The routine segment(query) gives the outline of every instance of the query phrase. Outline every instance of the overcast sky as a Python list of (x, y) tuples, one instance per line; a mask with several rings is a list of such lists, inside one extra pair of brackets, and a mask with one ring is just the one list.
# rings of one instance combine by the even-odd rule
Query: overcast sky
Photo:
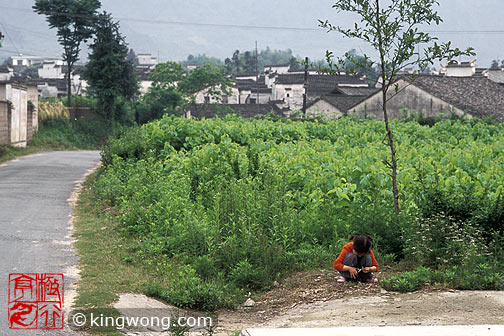
[[(230, 57), (234, 49), (252, 50), (257, 39), (260, 50), (268, 46), (274, 49), (292, 49), (295, 55), (308, 56), (313, 59), (321, 59), (328, 49), (339, 55), (352, 48), (372, 54), (371, 50), (357, 41), (343, 38), (336, 32), (327, 33), (322, 29), (318, 29), (318, 19), (327, 19), (336, 24), (346, 25), (354, 23), (355, 18), (351, 15), (337, 12), (330, 8), (334, 1), (322, 0), (310, 1), (302, 0), (176, 0), (102, 0), (102, 8), (112, 13), (121, 23), (122, 31), (131, 47), (138, 53), (151, 53), (155, 56), (159, 55), (162, 61), (184, 59), (189, 54), (203, 53), (221, 58)], [(488, 67), (493, 59), (504, 59), (504, 2), (500, 0), (440, 0), (439, 13), (445, 19), (443, 24), (429, 28), (443, 41), (452, 41), (455, 46), (462, 48), (470, 46), (476, 48), (478, 66)], [(32, 55), (58, 56), (61, 52), (55, 33), (49, 29), (43, 17), (32, 12), (33, 0), (18, 0), (14, 1), (0, 0), (0, 30), (6, 37), (0, 50), (0, 58), (17, 53)], [(274, 29), (274, 27), (286, 27), (289, 29)], [(81, 57), (86, 58), (86, 50)]]

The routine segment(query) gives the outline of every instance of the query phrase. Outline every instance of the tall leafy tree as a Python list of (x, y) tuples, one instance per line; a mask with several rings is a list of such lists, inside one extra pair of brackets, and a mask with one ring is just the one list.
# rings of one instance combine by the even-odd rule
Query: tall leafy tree
[(137, 78), (134, 74), (134, 64), (129, 58), (129, 50), (124, 38), (121, 34), (118, 22), (114, 22), (112, 17), (109, 13), (105, 12), (98, 15), (95, 24), (96, 31), (94, 41), (91, 45), (91, 53), (89, 56), (89, 61), (85, 68), (83, 75), (88, 82), (94, 95), (98, 97), (100, 104), (100, 111), (109, 121), (113, 121), (124, 116), (118, 115), (124, 110), (115, 106), (116, 98), (121, 97), (128, 99), (133, 98), (137, 92), (138, 88)]
[(94, 32), (93, 26), (97, 11), (101, 6), (100, 0), (35, 0), (35, 4), (32, 7), (36, 13), (45, 15), (50, 27), (57, 29), (58, 39), (63, 48), (63, 59), (66, 63), (68, 67), (67, 72), (67, 106), (70, 106), (71, 96), (71, 76), (75, 63), (79, 60), (79, 56), (81, 49), (81, 43), (86, 41), (91, 38)]
[[(387, 111), (387, 103), (390, 99), (389, 90), (393, 86), (396, 92), (400, 89), (396, 83), (399, 71), (410, 66), (417, 66), (422, 70), (428, 66), (433, 65), (435, 60), (441, 61), (445, 59), (451, 60), (461, 55), (474, 55), (473, 49), (460, 50), (451, 46), (451, 42), (438, 44), (437, 38), (419, 29), (423, 26), (437, 24), (443, 21), (433, 7), (439, 6), (438, 0), (337, 0), (332, 7), (340, 12), (349, 12), (357, 15), (360, 19), (351, 29), (333, 25), (327, 21), (320, 20), (320, 25), (330, 31), (338, 31), (346, 37), (358, 39), (371, 46), (380, 55), (378, 64), (380, 71), (382, 99), (382, 107), (385, 124), (386, 134), (383, 142), (390, 147), (391, 155), (391, 162), (386, 161), (387, 165), (391, 170), (395, 212), (400, 212), (399, 201), (399, 192), (397, 182), (397, 164), (396, 149)], [(367, 55), (358, 58), (347, 53), (345, 58), (362, 69), (374, 64)], [(328, 51), (326, 55), (330, 68), (339, 71), (340, 66), (344, 67), (345, 59), (340, 59), (334, 63), (332, 52)], [(425, 46), (422, 52), (418, 52), (420, 45)]]
[(225, 67), (206, 64), (189, 71), (183, 68), (181, 64), (174, 62), (157, 63), (155, 70), (150, 74), (149, 79), (153, 82), (147, 94), (143, 96), (140, 103), (142, 112), (140, 118), (140, 122), (146, 122), (161, 117), (167, 113), (171, 113), (181, 115), (188, 104), (194, 103), (198, 93), (204, 90), (206, 95), (219, 99), (223, 93), (229, 94), (229, 89), (234, 82), (226, 75)]

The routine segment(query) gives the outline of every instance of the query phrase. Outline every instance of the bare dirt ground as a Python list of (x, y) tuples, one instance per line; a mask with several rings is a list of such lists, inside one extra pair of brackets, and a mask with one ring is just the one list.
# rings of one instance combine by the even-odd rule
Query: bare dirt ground
[(386, 291), (377, 284), (351, 283), (336, 283), (334, 272), (321, 270), (301, 273), (287, 279), (276, 288), (255, 298), (256, 304), (249, 313), (241, 309), (234, 311), (220, 311), (219, 316), (219, 334), (227, 335), (238, 329), (255, 328), (325, 328), (348, 326), (441, 325), (504, 324), (504, 291), (462, 291), (428, 288), (421, 291), (404, 294)]
[[(383, 290), (378, 284), (348, 283), (340, 284), (335, 281), (336, 274), (329, 270), (318, 270), (298, 273), (286, 279), (270, 291), (251, 297), (256, 303), (252, 309), (223, 310), (218, 313), (218, 326), (216, 335), (231, 335), (237, 330), (249, 328), (326, 328), (347, 326), (456, 325), (504, 324), (504, 291), (460, 291), (430, 288), (411, 293), (402, 294)], [(123, 295), (120, 301), (128, 306), (127, 296)], [(143, 301), (153, 300), (146, 297)], [(131, 300), (139, 303), (140, 299)]]

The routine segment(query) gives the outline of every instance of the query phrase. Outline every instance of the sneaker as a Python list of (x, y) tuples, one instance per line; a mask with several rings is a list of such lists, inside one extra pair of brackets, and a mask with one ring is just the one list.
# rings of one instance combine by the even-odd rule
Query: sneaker
[(337, 280), (337, 282), (342, 283), (346, 282), (346, 278), (342, 276), (339, 276)]
[(378, 281), (378, 279), (374, 277), (372, 278), (366, 279), (365, 282), (373, 283), (377, 283)]

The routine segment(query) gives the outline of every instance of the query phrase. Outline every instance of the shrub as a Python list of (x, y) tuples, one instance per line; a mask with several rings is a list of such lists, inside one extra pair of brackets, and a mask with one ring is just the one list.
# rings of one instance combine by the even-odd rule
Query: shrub
[(413, 271), (404, 272), (397, 276), (394, 276), (388, 279), (384, 279), (380, 281), (381, 286), (386, 289), (389, 290), (401, 292), (410, 292), (418, 290), (424, 286), (425, 284), (429, 282), (431, 271), (430, 269), (424, 267), (420, 267)]
[(447, 216), (442, 212), (431, 217), (423, 218), (415, 218), (409, 225), (405, 225), (403, 229), (403, 239), (405, 248), (404, 252), (407, 258), (413, 259), (418, 264), (431, 267), (436, 267), (455, 265), (462, 265), (466, 263), (468, 258), (476, 256), (482, 256), (486, 254), (485, 241), (483, 240), (481, 231), (469, 223), (456, 220), (453, 217)]

